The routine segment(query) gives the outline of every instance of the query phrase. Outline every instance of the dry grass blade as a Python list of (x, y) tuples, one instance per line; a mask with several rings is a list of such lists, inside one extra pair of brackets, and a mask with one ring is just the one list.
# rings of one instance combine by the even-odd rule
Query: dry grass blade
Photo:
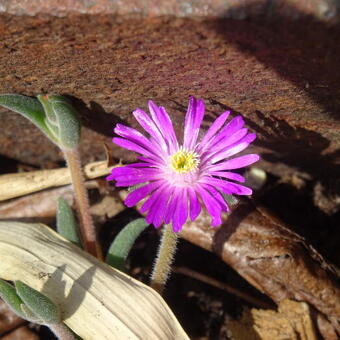
[[(0, 201), (1, 201), (21, 196), (48, 188), (61, 186), (71, 183), (71, 176), (68, 168), (59, 168), (61, 169), (42, 170), (20, 173), (0, 175)], [(85, 179), (94, 179), (108, 174), (112, 167), (108, 167), (106, 161), (101, 161), (97, 162), (91, 163), (84, 167)]]
[(61, 237), (47, 226), (40, 224), (29, 224), (14, 222), (0, 222), (0, 256), (1, 260), (0, 277), (6, 280), (21, 280), (30, 286), (44, 293), (60, 306), (66, 324), (85, 340), (94, 339), (189, 339), (164, 301), (155, 291), (130, 277), (100, 262)]
[[(67, 185), (61, 187), (48, 189), (4, 202), (0, 202), (0, 220), (14, 220), (24, 222), (36, 222), (48, 224), (54, 223), (56, 213), (57, 201), (59, 197), (63, 197), (72, 206), (74, 203), (73, 191), (71, 185)], [(103, 196), (101, 200), (93, 204), (90, 209), (90, 213), (94, 217), (96, 221), (104, 221), (105, 223), (107, 217), (111, 217), (116, 215), (124, 209), (124, 207), (120, 200), (111, 196)], [(98, 189), (98, 184), (96, 180), (86, 181), (86, 189)]]

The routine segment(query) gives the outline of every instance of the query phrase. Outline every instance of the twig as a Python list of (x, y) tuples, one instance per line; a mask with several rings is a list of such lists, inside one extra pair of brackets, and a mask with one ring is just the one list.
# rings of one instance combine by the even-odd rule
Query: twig
[(206, 275), (195, 271), (185, 267), (172, 267), (173, 272), (185, 275), (212, 286), (225, 291), (231, 294), (233, 294), (246, 301), (260, 308), (268, 309), (273, 308), (273, 304), (268, 303), (264, 301), (254, 297), (224, 283), (210, 277)]

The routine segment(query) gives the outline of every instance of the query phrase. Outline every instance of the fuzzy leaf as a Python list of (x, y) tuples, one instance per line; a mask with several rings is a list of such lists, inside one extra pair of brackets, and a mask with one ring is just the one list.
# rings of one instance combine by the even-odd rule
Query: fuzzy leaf
[(121, 230), (112, 243), (108, 251), (106, 259), (106, 263), (120, 270), (124, 270), (124, 264), (130, 250), (138, 237), (141, 233), (148, 225), (144, 218), (140, 218), (133, 221), (128, 224)]
[(60, 197), (58, 200), (57, 209), (57, 232), (68, 240), (76, 245), (81, 246), (78, 230), (79, 230), (72, 209), (64, 198)]
[(28, 321), (36, 323), (41, 323), (41, 320), (34, 315), (34, 313), (25, 305), (23, 301), (18, 294), (14, 286), (0, 279), (0, 296), (15, 314), (16, 314), (20, 317)]
[(37, 318), (42, 320), (42, 323), (47, 324), (59, 323), (61, 320), (59, 309), (50, 299), (36, 290), (30, 287), (24, 283), (20, 281), (14, 281), (15, 285), (16, 291), (19, 296), (25, 304), (33, 313)]
[(76, 147), (79, 143), (80, 139), (80, 133), (81, 127), (75, 110), (68, 100), (64, 97), (59, 95), (38, 95), (37, 97), (40, 102), (44, 108), (47, 118), (47, 124), (53, 132), (58, 140), (58, 143), (61, 148), (72, 148)]
[(42, 319), (38, 318), (24, 303), (20, 306), (21, 308), (21, 310), (24, 316), (21, 316), (25, 319), (31, 322), (39, 324), (45, 324), (45, 323)]
[(28, 119), (34, 124), (54, 142), (57, 143), (57, 141), (46, 124), (46, 115), (43, 107), (37, 99), (26, 96), (14, 94), (4, 94), (0, 96), (0, 105), (6, 108), (18, 113), (22, 115)]
[(236, 197), (232, 195), (224, 194), (222, 192), (222, 194), (224, 198), (228, 205), (232, 206), (236, 205), (239, 201)]
[(23, 312), (21, 308), (21, 305), (25, 303), (22, 300), (18, 295), (14, 287), (10, 284), (5, 281), (0, 279), (0, 296), (11, 309), (11, 310), (19, 316), (23, 318), (25, 318), (25, 314)]

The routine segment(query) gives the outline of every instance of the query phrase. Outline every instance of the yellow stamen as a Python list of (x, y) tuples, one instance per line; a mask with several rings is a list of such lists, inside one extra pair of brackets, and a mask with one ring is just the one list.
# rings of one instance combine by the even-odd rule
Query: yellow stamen
[(197, 169), (199, 163), (199, 159), (198, 155), (194, 152), (192, 151), (188, 151), (181, 147), (176, 153), (171, 156), (171, 165), (174, 170), (179, 173), (187, 173)]

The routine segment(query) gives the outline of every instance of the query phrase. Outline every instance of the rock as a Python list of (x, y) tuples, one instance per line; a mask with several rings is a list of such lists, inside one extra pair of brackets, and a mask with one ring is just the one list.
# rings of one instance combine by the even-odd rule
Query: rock
[(18, 15), (35, 15), (44, 13), (61, 16), (74, 13), (83, 14), (107, 14), (130, 15), (148, 17), (167, 15), (186, 17), (198, 16), (228, 17), (239, 19), (256, 15), (275, 16), (278, 14), (285, 14), (295, 18), (300, 17), (298, 10), (303, 14), (309, 14), (325, 20), (332, 19), (338, 15), (338, 5), (336, 0), (292, 0), (288, 3), (284, 0), (268, 1), (270, 0), (260, 0), (255, 2), (251, 0), (231, 0), (227, 1), (219, 0), (212, 0), (208, 1), (200, 0), (169, 0), (165, 1), (137, 0), (112, 1), (108, 0), (61, 0), (57, 2), (52, 0), (40, 0), (32, 2), (23, 2), (19, 0), (0, 0), (0, 11), (3, 12)]

